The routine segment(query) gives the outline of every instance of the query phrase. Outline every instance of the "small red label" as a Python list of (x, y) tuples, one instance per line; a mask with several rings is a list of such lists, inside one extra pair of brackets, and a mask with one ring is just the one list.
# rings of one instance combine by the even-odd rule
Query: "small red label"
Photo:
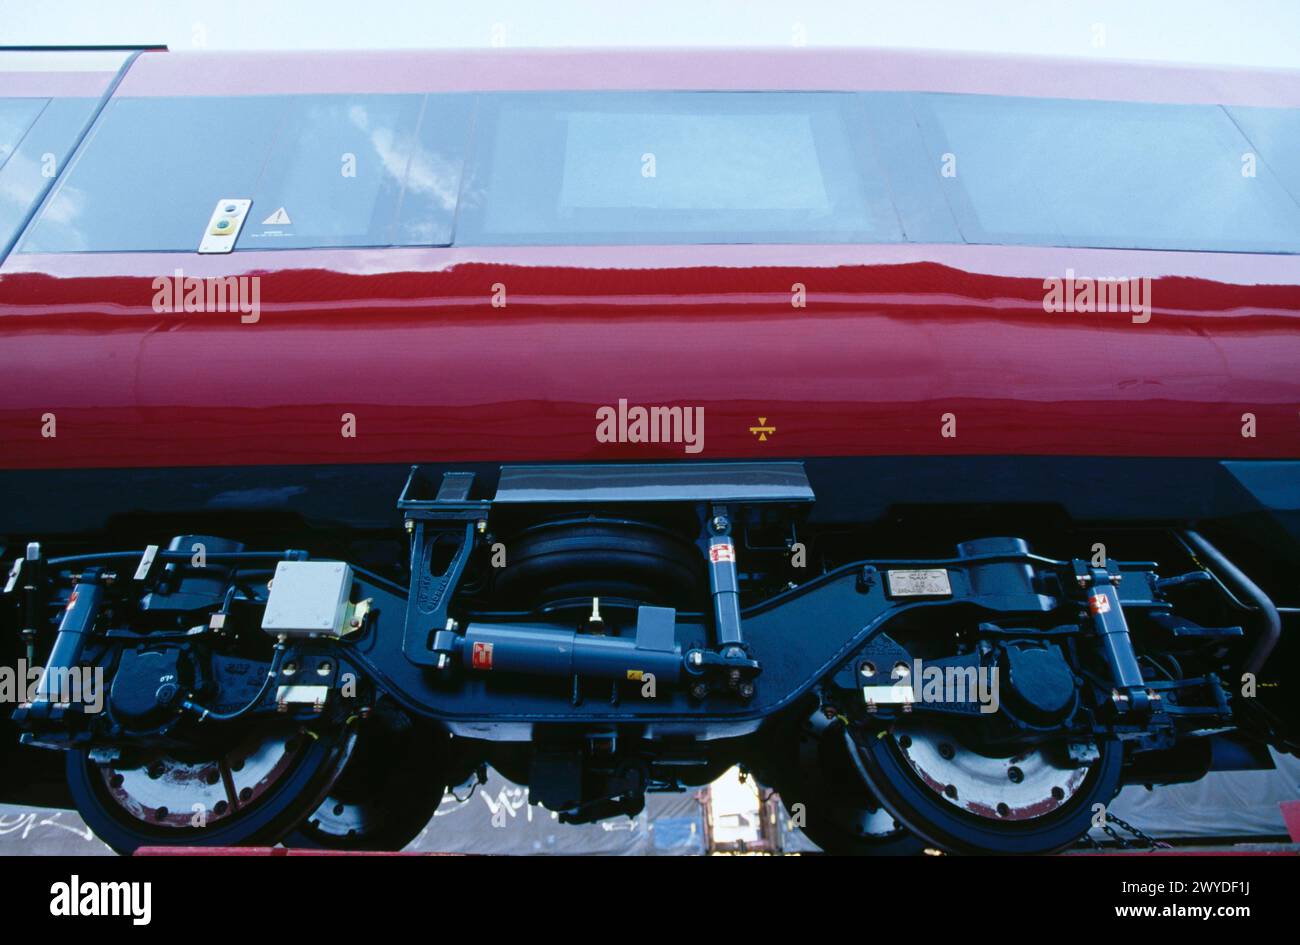
[(78, 591), (73, 590), (65, 606), (65, 610), (71, 610), (78, 598)]
[(1094, 594), (1089, 597), (1088, 601), (1090, 614), (1097, 615), (1107, 613), (1111, 609), (1108, 596), (1104, 594)]
[(478, 670), (491, 670), (493, 665), (493, 643), (475, 642), (472, 647), (472, 668)]
[(729, 543), (714, 544), (710, 546), (710, 560), (715, 563), (735, 561), (734, 546)]

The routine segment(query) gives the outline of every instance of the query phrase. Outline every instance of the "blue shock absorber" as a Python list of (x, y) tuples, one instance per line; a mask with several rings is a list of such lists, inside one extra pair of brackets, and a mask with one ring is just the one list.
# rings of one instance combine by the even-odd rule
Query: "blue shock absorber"
[(65, 711), (81, 711), (69, 705), (69, 693), (64, 690), (64, 685), (77, 668), (87, 637), (93, 629), (104, 595), (104, 589), (98, 572), (92, 569), (86, 572), (76, 584), (63, 613), (56, 638), (44, 671), (41, 676), (31, 705), (16, 712), (14, 717), (49, 719), (59, 716)]
[(1088, 612), (1092, 618), (1094, 628), (1101, 642), (1104, 655), (1112, 676), (1113, 685), (1112, 703), (1117, 715), (1124, 717), (1144, 718), (1152, 712), (1150, 697), (1134, 651), (1128, 627), (1114, 583), (1119, 579), (1119, 575), (1112, 575), (1104, 568), (1083, 569), (1082, 562), (1076, 562), (1076, 574), (1086, 596)]
[(715, 513), (710, 523), (711, 534), (708, 541), (708, 564), (715, 621), (716, 642), (720, 654), (726, 657), (738, 657), (744, 654), (735, 548), (732, 540), (730, 520), (725, 513)]
[(675, 609), (641, 605), (638, 609), (635, 637), (623, 637), (585, 634), (545, 624), (507, 624), (471, 623), (458, 641), (461, 664), (472, 670), (497, 673), (524, 673), (558, 676), (574, 676), (639, 681), (649, 674), (666, 683), (676, 683), (683, 674), (683, 654), (675, 639)]

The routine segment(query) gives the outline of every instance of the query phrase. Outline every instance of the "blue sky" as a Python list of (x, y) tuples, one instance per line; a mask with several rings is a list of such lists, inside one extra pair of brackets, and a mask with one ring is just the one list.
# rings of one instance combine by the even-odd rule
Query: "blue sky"
[(376, 48), (476, 46), (590, 46), (787, 45), (802, 36), (807, 45), (909, 47), (1300, 68), (1300, 3), (1295, 0), (990, 0), (980, 3), (957, 0), (751, 0), (608, 0), (465, 0), (398, 3), (385, 0), (224, 0), (220, 2), (117, 0), (0, 0), (0, 44), (166, 43), (174, 49)]

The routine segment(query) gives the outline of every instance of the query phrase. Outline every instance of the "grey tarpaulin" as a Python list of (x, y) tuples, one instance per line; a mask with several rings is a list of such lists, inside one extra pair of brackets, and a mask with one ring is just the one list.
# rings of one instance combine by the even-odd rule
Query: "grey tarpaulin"
[[(1161, 786), (1148, 790), (1142, 786), (1126, 786), (1109, 806), (1111, 813), (1157, 839), (1285, 837), (1288, 832), (1279, 807), (1281, 801), (1300, 800), (1300, 758), (1272, 752), (1276, 770), (1212, 772), (1198, 782)], [(789, 852), (804, 852), (818, 849), (796, 829), (789, 826), (789, 817), (781, 817), (783, 848)], [(1104, 832), (1097, 830), (1091, 834), (1100, 841), (1108, 839)]]
[[(462, 803), (447, 795), (429, 825), (406, 849), (410, 851), (488, 854), (633, 855), (699, 855), (705, 852), (704, 807), (695, 792), (648, 795), (645, 810), (635, 818), (617, 818), (595, 824), (562, 825), (551, 812), (527, 803), (527, 789), (513, 784), (491, 770), (487, 781)], [(0, 804), (0, 855), (112, 855), (111, 849), (97, 839), (74, 811)]]
[(491, 770), (488, 779), (463, 803), (446, 796), (428, 827), (405, 849), (413, 851), (507, 854), (699, 855), (705, 853), (704, 807), (694, 792), (647, 795), (645, 810), (634, 818), (615, 818), (595, 824), (562, 825), (551, 811), (528, 804), (527, 789), (512, 783)]
[[(704, 809), (695, 793), (648, 795), (646, 811), (634, 818), (584, 825), (562, 825), (545, 809), (528, 805), (526, 791), (491, 771), (488, 779), (464, 804), (446, 797), (431, 823), (407, 849), (411, 851), (515, 854), (697, 855), (704, 852)], [(1300, 759), (1274, 753), (1275, 771), (1214, 772), (1198, 782), (1147, 789), (1140, 786), (1126, 787), (1111, 805), (1112, 813), (1158, 838), (1285, 836), (1286, 830), (1278, 805), (1283, 800), (1300, 800)], [(108, 855), (112, 850), (94, 837), (75, 812), (0, 804), (0, 855)], [(817, 849), (781, 817), (783, 847), (790, 852)]]
[[(1279, 806), (1279, 802), (1300, 800), (1300, 758), (1272, 752), (1276, 770), (1212, 772), (1199, 781), (1147, 789), (1142, 786), (1127, 786), (1109, 807), (1111, 813), (1157, 838), (1287, 836), (1287, 830)], [(1092, 831), (1095, 838), (1104, 839), (1102, 831)]]

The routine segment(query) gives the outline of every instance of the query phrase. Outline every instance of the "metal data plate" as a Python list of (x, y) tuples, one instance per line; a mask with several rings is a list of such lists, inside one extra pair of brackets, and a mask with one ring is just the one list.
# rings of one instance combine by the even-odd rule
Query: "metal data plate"
[(907, 570), (890, 570), (886, 572), (890, 596), (897, 597), (930, 596), (951, 596), (952, 592), (949, 577), (946, 569), (911, 569)]
[(223, 198), (217, 202), (212, 215), (205, 228), (198, 250), (199, 254), (217, 254), (230, 253), (233, 249), (252, 203), (251, 199)]
[(914, 690), (910, 682), (905, 683), (895, 683), (886, 685), (864, 686), (863, 693), (866, 703), (870, 705), (909, 705), (915, 702)]

